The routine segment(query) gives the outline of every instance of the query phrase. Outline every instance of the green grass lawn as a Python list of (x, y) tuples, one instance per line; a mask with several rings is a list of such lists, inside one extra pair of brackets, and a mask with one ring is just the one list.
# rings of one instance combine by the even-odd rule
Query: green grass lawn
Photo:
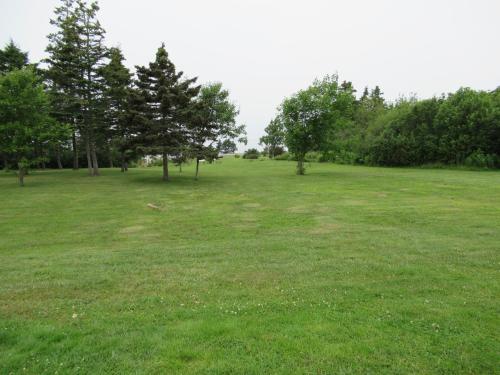
[[(494, 373), (499, 371), (500, 255), (500, 172), (371, 168), (312, 163), (305, 176), (295, 176), (293, 162), (226, 159), (214, 165), (201, 165), (200, 181), (193, 181), (193, 165), (173, 174), (170, 183), (162, 182), (160, 168), (132, 169), (127, 173), (103, 169), (100, 178), (86, 177), (86, 170), (32, 172), (21, 189), (13, 174), (0, 174), (0, 373), (171, 374), (293, 374), (372, 373)], [(150, 203), (160, 206), (159, 211), (146, 207)]]

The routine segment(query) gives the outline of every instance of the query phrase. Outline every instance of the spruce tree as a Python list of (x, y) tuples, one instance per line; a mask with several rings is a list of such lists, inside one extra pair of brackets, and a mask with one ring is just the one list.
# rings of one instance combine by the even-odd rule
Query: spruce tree
[(128, 88), (123, 116), (123, 120), (120, 124), (120, 129), (121, 137), (119, 146), (121, 161), (121, 168), (122, 172), (128, 171), (128, 162), (129, 158), (145, 152), (144, 143), (144, 135), (147, 130), (149, 122), (149, 108), (146, 99), (142, 94), (134, 85)]
[(62, 0), (60, 6), (55, 9), (55, 18), (49, 22), (56, 27), (56, 31), (48, 35), (49, 43), (46, 50), (50, 56), (44, 60), (48, 65), (45, 75), (51, 100), (51, 115), (59, 121), (70, 125), (72, 130), (73, 169), (79, 169), (79, 154), (78, 145), (79, 129), (78, 125), (81, 121), (81, 98), (79, 94), (79, 83), (81, 75), (81, 47), (82, 43), (77, 24), (76, 0)]
[[(129, 69), (124, 66), (123, 62), (125, 59), (119, 48), (111, 48), (109, 51), (109, 63), (103, 67), (101, 71), (104, 81), (104, 102), (106, 106), (104, 116), (107, 126), (106, 136), (109, 149), (116, 145), (120, 154), (121, 164), (121, 170), (126, 172), (126, 156), (129, 145), (130, 132), (127, 122), (127, 104), (128, 96), (130, 95), (131, 75)], [(112, 164), (112, 157), (110, 154), (110, 167)]]
[(15, 69), (20, 69), (28, 65), (28, 53), (21, 50), (11, 39), (9, 43), (5, 46), (3, 50), (0, 49), (0, 74), (4, 74), (11, 71)]
[(102, 98), (103, 92), (103, 85), (102, 78), (100, 74), (107, 52), (104, 43), (104, 38), (105, 32), (97, 18), (97, 13), (99, 9), (97, 2), (92, 2), (89, 4), (83, 0), (77, 0), (76, 5), (77, 26), (79, 34), (80, 46), (80, 75), (78, 83), (78, 88), (82, 104), (82, 117), (81, 128), (84, 138), (89, 174), (93, 176), (99, 175), (99, 169), (96, 150), (98, 141), (102, 141), (106, 125), (102, 116), (104, 111)]
[(139, 133), (139, 141), (143, 150), (148, 152), (161, 154), (163, 159), (163, 180), (168, 181), (168, 161), (169, 155), (174, 155), (179, 153), (188, 142), (186, 124), (189, 118), (193, 99), (199, 92), (199, 86), (194, 86), (196, 78), (182, 80), (183, 72), (177, 72), (175, 66), (170, 59), (163, 43), (157, 51), (155, 61), (146, 66), (136, 66), (138, 79), (136, 84), (147, 105), (147, 110), (145, 114), (147, 121)]

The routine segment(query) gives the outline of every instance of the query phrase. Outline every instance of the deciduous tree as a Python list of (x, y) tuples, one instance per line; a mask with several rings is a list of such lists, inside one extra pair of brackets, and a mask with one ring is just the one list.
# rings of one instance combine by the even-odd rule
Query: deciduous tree
[(31, 68), (19, 69), (0, 76), (0, 138), (3, 139), (2, 145), (10, 155), (14, 155), (18, 168), (19, 184), (24, 187), (24, 177), (29, 167), (40, 160), (41, 156), (34, 149), (36, 145), (49, 143), (57, 140), (65, 126), (58, 123), (49, 116), (49, 103), (48, 98), (40, 81)]

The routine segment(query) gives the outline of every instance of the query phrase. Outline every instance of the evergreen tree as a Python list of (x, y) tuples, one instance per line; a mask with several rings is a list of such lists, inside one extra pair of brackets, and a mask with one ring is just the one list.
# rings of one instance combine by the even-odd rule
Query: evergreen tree
[[(127, 101), (130, 94), (131, 76), (131, 72), (123, 65), (124, 58), (120, 48), (111, 48), (109, 51), (109, 62), (100, 70), (104, 80), (104, 102), (106, 106), (104, 119), (105, 119), (107, 126), (106, 136), (109, 149), (115, 144), (120, 154), (121, 166), (122, 172), (127, 170), (126, 163), (126, 156), (130, 143), (128, 139), (130, 138), (129, 129), (127, 122)], [(112, 166), (112, 157), (110, 154), (110, 166)]]
[(99, 9), (97, 2), (92, 2), (89, 4), (83, 0), (77, 0), (76, 14), (77, 28), (79, 33), (80, 47), (80, 78), (78, 84), (79, 94), (81, 98), (82, 106), (82, 117), (81, 128), (84, 138), (89, 174), (93, 176), (99, 175), (99, 169), (96, 149), (98, 142), (103, 140), (103, 136), (106, 126), (103, 120), (103, 114), (104, 110), (102, 98), (103, 94), (103, 85), (102, 78), (100, 74), (107, 52), (104, 42), (104, 38), (105, 32), (97, 18), (97, 13)]
[(199, 93), (199, 86), (193, 86), (197, 79), (182, 79), (183, 72), (177, 72), (175, 66), (169, 58), (164, 43), (157, 51), (155, 61), (150, 63), (148, 67), (142, 66), (136, 67), (138, 79), (136, 83), (138, 89), (147, 104), (147, 108), (144, 116), (147, 120), (139, 130), (138, 139), (141, 148), (148, 153), (161, 153), (163, 160), (163, 180), (168, 180), (168, 156), (178, 154), (187, 143), (187, 131), (186, 124), (191, 115), (193, 98)]
[(119, 132), (121, 137), (119, 145), (121, 161), (121, 168), (122, 172), (128, 171), (128, 162), (130, 158), (144, 153), (145, 149), (144, 144), (146, 144), (144, 134), (146, 133), (149, 120), (149, 108), (146, 99), (136, 87), (133, 86), (128, 88), (123, 116), (123, 120), (120, 124)]
[(20, 69), (28, 65), (28, 52), (22, 52), (20, 48), (16, 46), (12, 39), (11, 39), (9, 43), (5, 46), (3, 50), (0, 49), (0, 74), (4, 74), (11, 71), (16, 69)]
[(370, 99), (372, 103), (372, 107), (374, 110), (378, 108), (383, 107), (385, 102), (383, 97), (383, 93), (381, 91), (380, 87), (377, 85), (370, 93)]
[(49, 43), (46, 50), (50, 56), (44, 61), (48, 64), (45, 75), (51, 100), (51, 108), (52, 116), (60, 122), (70, 124), (72, 131), (73, 169), (79, 169), (79, 154), (78, 145), (79, 129), (78, 125), (81, 121), (81, 98), (79, 94), (79, 86), (81, 74), (81, 48), (82, 42), (77, 23), (76, 0), (62, 0), (60, 6), (55, 9), (55, 18), (49, 22), (56, 27), (56, 31), (48, 35)]

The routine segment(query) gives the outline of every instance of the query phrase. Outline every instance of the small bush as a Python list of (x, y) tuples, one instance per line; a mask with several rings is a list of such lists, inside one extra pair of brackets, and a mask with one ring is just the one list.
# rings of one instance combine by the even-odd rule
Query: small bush
[(283, 152), (282, 154), (275, 156), (274, 160), (290, 160), (290, 154), (287, 152)]
[(498, 161), (496, 156), (491, 154), (484, 154), (481, 150), (477, 150), (468, 156), (465, 160), (465, 165), (469, 167), (480, 168), (495, 168)]
[(315, 151), (310, 151), (312, 152), (308, 152), (305, 154), (305, 158), (304, 161), (307, 162), (317, 162), (321, 161), (322, 155), (322, 153)]
[(276, 157), (281, 155), (286, 152), (285, 151), (284, 148), (280, 146), (276, 146), (274, 149), (274, 155), (275, 159)]
[(359, 158), (357, 154), (355, 152), (344, 150), (342, 150), (336, 154), (334, 159), (335, 163), (342, 164), (348, 164), (353, 165), (357, 163)]
[(160, 167), (163, 165), (163, 161), (162, 157), (152, 157), (147, 164), (147, 167)]
[(235, 159), (239, 159), (240, 157), (240, 155), (239, 154), (235, 154), (234, 157)]
[(128, 168), (137, 168), (139, 165), (137, 161), (136, 160), (132, 160), (128, 162)]
[(246, 159), (258, 159), (259, 157), (259, 153), (257, 149), (253, 148), (248, 150), (243, 154), (243, 158)]

